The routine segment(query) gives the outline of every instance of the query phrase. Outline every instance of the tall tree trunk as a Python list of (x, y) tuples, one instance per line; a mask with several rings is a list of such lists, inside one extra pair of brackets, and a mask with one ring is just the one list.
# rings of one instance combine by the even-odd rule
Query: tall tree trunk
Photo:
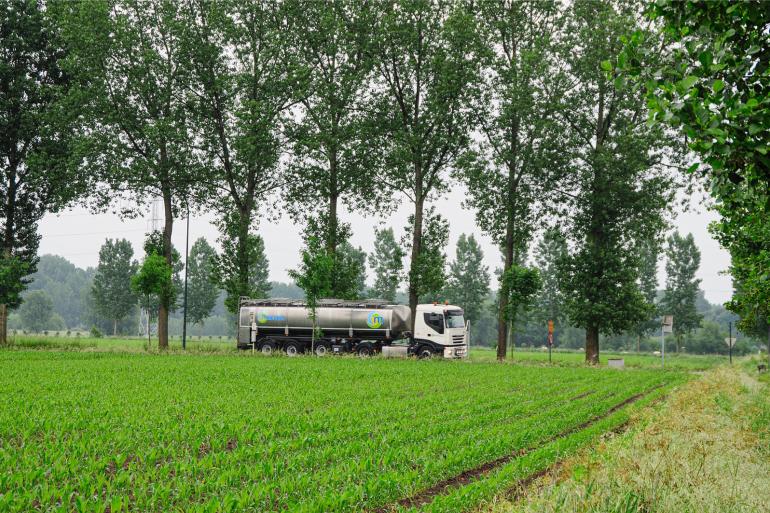
[(237, 254), (236, 256), (238, 264), (238, 285), (239, 295), (251, 295), (250, 284), (249, 285), (250, 278), (249, 245), (248, 241), (252, 210), (249, 203), (242, 205), (239, 209), (239, 213), (237, 233)]
[(332, 149), (330, 152), (329, 163), (329, 182), (328, 215), (327, 237), (326, 244), (327, 253), (334, 258), (337, 247), (337, 239), (338, 215), (337, 211), (338, 207), (338, 173), (337, 156), (336, 151)]
[[(165, 215), (163, 234), (163, 246), (164, 257), (169, 266), (173, 266), (172, 245), (171, 240), (173, 228), (173, 219), (172, 200), (170, 188), (167, 184), (163, 187), (164, 216)], [(168, 349), (169, 345), (169, 337), (168, 328), (170, 297), (168, 298), (161, 298), (158, 313), (158, 337), (159, 349), (164, 350)]]
[(113, 319), (113, 336), (116, 336), (117, 334), (117, 319)]
[(0, 304), (0, 345), (7, 345), (7, 323), (8, 313), (6, 304)]
[[(505, 282), (501, 282), (499, 301), (498, 324), (497, 359), (501, 361), (505, 360), (506, 356), (508, 336), (508, 332), (514, 320), (506, 318), (506, 311), (508, 307), (509, 291)], [(513, 264), (513, 230), (514, 226), (513, 221), (513, 217), (509, 215), (509, 221), (506, 228), (505, 255), (505, 259), (503, 275), (510, 269)]]
[[(423, 220), (423, 215), (424, 199), (421, 192), (416, 195), (413, 229), (412, 249), (409, 278), (409, 303), (412, 319), (412, 330), (413, 334), (416, 321), (416, 308), (419, 300), (418, 293), (419, 282), (418, 261), (421, 251)], [(421, 186), (418, 190), (421, 190)]]
[(770, 326), (768, 326), (768, 335), (767, 342), (768, 360), (768, 366), (770, 369)]
[(586, 328), (586, 352), (585, 359), (587, 363), (594, 364), (599, 364), (599, 326), (593, 325)]

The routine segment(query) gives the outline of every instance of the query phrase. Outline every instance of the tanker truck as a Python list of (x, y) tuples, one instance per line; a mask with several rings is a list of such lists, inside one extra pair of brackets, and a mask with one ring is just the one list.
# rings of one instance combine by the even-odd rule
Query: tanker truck
[(315, 322), (317, 336), (313, 338), (313, 322), (310, 310), (304, 301), (288, 299), (254, 299), (242, 298), (240, 302), (237, 344), (239, 349), (249, 349), (266, 354), (283, 352), (290, 356), (312, 352), (319, 356), (330, 354), (353, 353), (362, 356), (371, 356), (381, 352), (387, 346), (388, 353), (425, 358), (439, 357), (448, 358), (462, 358), (467, 356), (468, 330), (460, 307), (444, 304), (421, 304), (417, 306), (413, 333), (410, 307), (376, 300), (350, 301), (327, 299), (320, 300), (316, 306)]

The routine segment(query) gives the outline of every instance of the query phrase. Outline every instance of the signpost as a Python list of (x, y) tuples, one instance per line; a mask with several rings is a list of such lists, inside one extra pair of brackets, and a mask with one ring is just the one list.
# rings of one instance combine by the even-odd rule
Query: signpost
[(553, 342), (554, 324), (553, 320), (549, 320), (548, 323), (548, 343), (549, 359), (549, 363), (553, 362), (552, 361), (552, 350)]
[(736, 340), (736, 338), (732, 337), (732, 322), (729, 322), (728, 327), (729, 325), (729, 337), (725, 339), (726, 344), (728, 345), (729, 351), (729, 361), (731, 365), (732, 363), (732, 349), (735, 344)]
[(665, 333), (673, 333), (673, 316), (669, 315), (664, 315), (663, 320), (661, 334), (661, 349), (662, 367), (666, 366), (665, 365)]

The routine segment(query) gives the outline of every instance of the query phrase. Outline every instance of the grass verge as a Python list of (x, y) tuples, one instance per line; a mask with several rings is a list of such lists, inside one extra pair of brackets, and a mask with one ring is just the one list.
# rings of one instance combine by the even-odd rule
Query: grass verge
[(592, 450), (585, 450), (524, 490), (517, 490), (512, 495), (518, 498), (497, 500), (487, 510), (492, 513), (568, 512), (615, 513), (647, 512), (672, 513), (703, 511), (731, 513), (768, 512), (766, 492), (770, 486), (770, 401), (767, 397), (767, 388), (739, 370), (722, 367), (706, 373), (701, 379), (690, 382), (671, 396), (663, 408), (644, 410), (633, 429), (622, 435), (605, 440)]

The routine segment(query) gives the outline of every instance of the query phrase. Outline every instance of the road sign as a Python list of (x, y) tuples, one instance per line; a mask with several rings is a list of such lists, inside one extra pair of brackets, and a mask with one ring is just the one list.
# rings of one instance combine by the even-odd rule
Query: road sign
[(554, 331), (554, 324), (553, 320), (549, 320), (548, 323), (548, 331), (549, 335), (553, 335)]
[(734, 347), (736, 340), (736, 338), (734, 337), (729, 337), (724, 339), (726, 344), (729, 346), (727, 347)]
[(667, 315), (663, 317), (662, 329), (663, 333), (672, 333), (673, 331), (673, 316), (669, 315)]
[(553, 344), (553, 334), (549, 332), (547, 341), (549, 346), (552, 346)]

